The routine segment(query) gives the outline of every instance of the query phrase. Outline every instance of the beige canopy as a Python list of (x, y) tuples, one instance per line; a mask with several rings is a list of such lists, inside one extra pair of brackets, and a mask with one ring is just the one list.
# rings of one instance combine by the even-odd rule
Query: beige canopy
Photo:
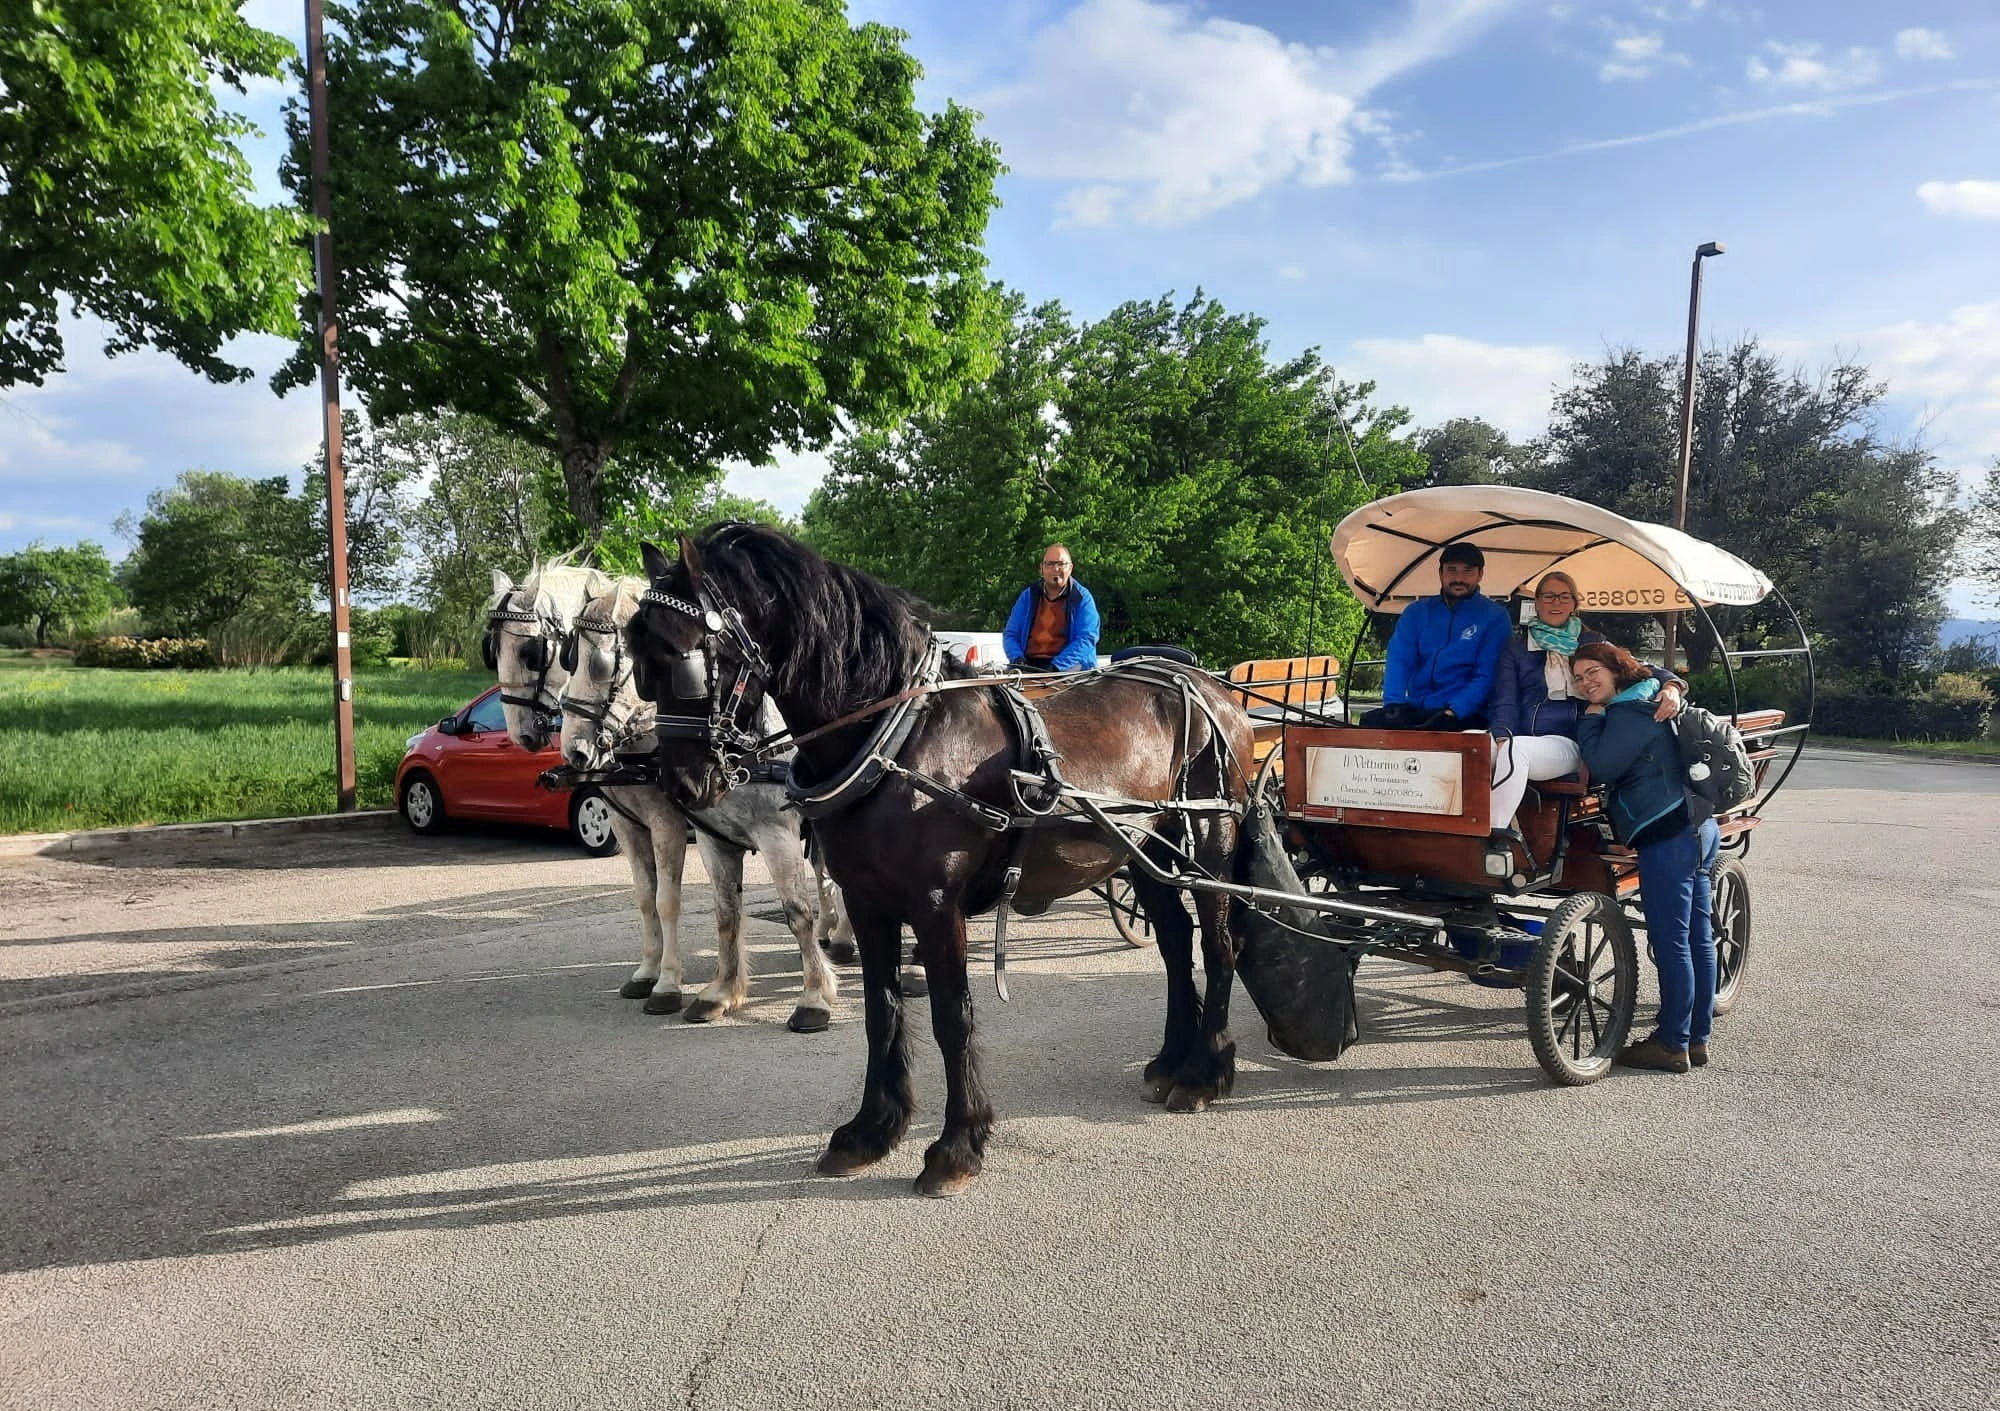
[(1437, 556), (1445, 545), (1462, 542), (1479, 546), (1486, 560), (1482, 592), (1501, 601), (1517, 592), (1530, 593), (1542, 574), (1558, 568), (1576, 579), (1584, 613), (1623, 612), (1658, 613), (1688, 608), (1690, 595), (1702, 604), (1749, 605), (1762, 601), (1773, 585), (1762, 573), (1730, 553), (1665, 526), (1633, 521), (1585, 502), (1532, 489), (1491, 485), (1438, 487), (1407, 492), (1362, 505), (1342, 521), (1332, 537), (1332, 552), (1348, 584), (1364, 603), (1379, 611), (1399, 612), (1412, 601), (1438, 593)]

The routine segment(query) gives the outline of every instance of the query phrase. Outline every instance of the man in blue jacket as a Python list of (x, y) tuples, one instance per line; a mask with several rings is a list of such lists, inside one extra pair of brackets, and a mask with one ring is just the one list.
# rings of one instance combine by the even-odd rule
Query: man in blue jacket
[(1439, 556), (1440, 595), (1415, 601), (1403, 613), (1388, 646), (1382, 707), (1364, 714), (1360, 723), (1367, 726), (1452, 730), (1483, 728), (1499, 658), (1512, 628), (1505, 607), (1480, 593), (1485, 558), (1479, 547), (1465, 542), (1448, 545)]
[(1041, 557), (1041, 581), (1026, 588), (1017, 599), (1002, 637), (1009, 665), (1019, 668), (1048, 671), (1075, 671), (1095, 668), (1100, 621), (1091, 593), (1073, 578), (1073, 561), (1065, 545), (1052, 544)]

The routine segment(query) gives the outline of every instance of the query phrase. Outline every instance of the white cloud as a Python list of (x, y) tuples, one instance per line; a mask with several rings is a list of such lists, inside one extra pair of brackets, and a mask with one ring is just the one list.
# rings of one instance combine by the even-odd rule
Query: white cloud
[(1777, 87), (1805, 88), (1828, 92), (1863, 86), (1874, 81), (1880, 75), (1880, 62), (1873, 50), (1854, 46), (1839, 54), (1826, 54), (1821, 45), (1809, 43), (1786, 44), (1773, 41), (1765, 44), (1762, 53), (1749, 57), (1745, 71), (1751, 80)]
[(1104, 225), (1121, 219), (1162, 226), (1190, 221), (1284, 185), (1320, 187), (1351, 180), (1350, 158), (1359, 102), (1373, 87), (1463, 47), (1501, 12), (1507, 0), (1415, 0), (1398, 25), (1347, 51), (1289, 43), (1261, 27), (1211, 16), (1169, 0), (1085, 0), (1034, 35), (1020, 80), (977, 99), (1016, 172), (1030, 178), (1075, 184), (1057, 203), (1061, 224)]
[(1567, 381), (1578, 355), (1558, 346), (1490, 344), (1449, 334), (1432, 333), (1409, 339), (1365, 339), (1354, 341), (1355, 366), (1343, 370), (1344, 375), (1365, 375), (1379, 383), (1378, 400), (1409, 406), (1418, 425), (1436, 425), (1454, 417), (1479, 416), (1515, 437), (1533, 436), (1545, 428), (1553, 386)]
[(1296, 264), (1286, 264), (1277, 271), (1279, 279), (1289, 282), (1304, 281), (1307, 277), (1307, 271), (1302, 267)]
[(1603, 81), (1633, 80), (1647, 78), (1664, 66), (1686, 67), (1690, 62), (1686, 56), (1666, 49), (1663, 32), (1614, 32), (1611, 55), (1600, 65), (1599, 76)]
[(1916, 194), (1930, 210), (1937, 213), (1967, 216), (1979, 219), (2000, 220), (2000, 180), (1962, 180), (1955, 182), (1929, 181), (1918, 186)]
[(757, 467), (737, 463), (727, 469), (724, 486), (730, 493), (765, 500), (787, 515), (796, 516), (830, 469), (826, 452), (792, 452), (779, 450), (772, 465)]
[(73, 516), (56, 516), (28, 515), (0, 512), (0, 532), (28, 531), (71, 532), (95, 527), (89, 521)]
[(1905, 321), (1877, 329), (1841, 346), (1855, 346), (1860, 360), (1888, 381), (1893, 396), (1922, 398), (1928, 404), (1927, 435), (1946, 462), (1968, 472), (2000, 455), (2000, 300), (1956, 307), (1940, 322)]
[(0, 440), (0, 481), (44, 480), (72, 476), (129, 475), (143, 470), (144, 461), (123, 441), (75, 435), (76, 423), (73, 418), (40, 413), (20, 404), (29, 398), (20, 396), (0, 409), (0, 424), (6, 425), (8, 434)]
[(1938, 31), (1921, 28), (1899, 30), (1895, 37), (1894, 46), (1896, 54), (1902, 58), (1922, 60), (1948, 60), (1954, 57), (1954, 52), (1946, 36)]

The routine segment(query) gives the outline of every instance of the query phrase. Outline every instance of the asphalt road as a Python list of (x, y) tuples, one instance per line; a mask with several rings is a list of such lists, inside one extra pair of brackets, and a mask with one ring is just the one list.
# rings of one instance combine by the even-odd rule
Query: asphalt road
[[(811, 1160), (858, 1098), (863, 1050), (851, 975), (832, 1031), (802, 1038), (783, 1029), (798, 971), (781, 927), (758, 920), (756, 1001), (741, 1018), (705, 1028), (645, 1017), (615, 994), (637, 942), (620, 864), (522, 837), (305, 839), (251, 856), (0, 861), (0, 1405), (38, 1408), (773, 1407), (1995, 1407), (2000, 1371), (2000, 1004), (1991, 916), (2000, 897), (2000, 768), (1828, 753), (1808, 761), (1761, 831), (1751, 859), (1757, 929), (1745, 1001), (1718, 1026), (1712, 1067), (1689, 1077), (1624, 1073), (1579, 1091), (1548, 1086), (1529, 1053), (1515, 995), (1378, 961), (1362, 969), (1364, 1043), (1333, 1065), (1280, 1058), (1240, 998), (1238, 1092), (1206, 1115), (1171, 1116), (1138, 1100), (1138, 1069), (1157, 1042), (1164, 994), (1156, 957), (1121, 945), (1094, 903), (1021, 924), (1008, 1006), (980, 973), (979, 1014), (1001, 1125), (974, 1189), (946, 1203), (908, 1193), (940, 1106), (935, 1046), (919, 1042), (920, 1125), (882, 1169), (840, 1182), (812, 1177)], [(692, 888), (688, 929), (707, 975), (708, 896)]]

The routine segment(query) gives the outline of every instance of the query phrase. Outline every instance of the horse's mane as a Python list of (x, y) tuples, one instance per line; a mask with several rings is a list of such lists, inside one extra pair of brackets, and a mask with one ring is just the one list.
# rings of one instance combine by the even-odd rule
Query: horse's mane
[(581, 614), (609, 621), (622, 627), (636, 612), (640, 604), (640, 596), (650, 585), (644, 577), (625, 576), (614, 578), (606, 577), (605, 585), (585, 598)]
[(721, 596), (747, 614), (763, 619), (768, 639), (762, 645), (774, 668), (771, 690), (826, 718), (893, 694), (909, 685), (908, 671), (928, 642), (930, 608), (916, 597), (853, 568), (827, 561), (808, 545), (767, 526), (736, 521), (708, 527), (694, 539), (705, 577)]
[(560, 611), (555, 614), (566, 623), (582, 605), (607, 591), (615, 581), (600, 569), (571, 562), (568, 554), (535, 565), (517, 587), (529, 594), (529, 599), (539, 611), (545, 598)]

